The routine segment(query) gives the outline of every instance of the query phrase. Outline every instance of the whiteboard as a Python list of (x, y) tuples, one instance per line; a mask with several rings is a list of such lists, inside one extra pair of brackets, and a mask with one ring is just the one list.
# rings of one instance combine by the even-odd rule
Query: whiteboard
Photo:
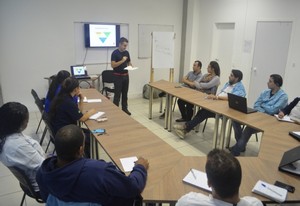
[(174, 49), (175, 33), (173, 32), (153, 32), (152, 43), (152, 67), (155, 68), (174, 68)]
[(172, 25), (161, 25), (143, 24), (139, 24), (138, 27), (138, 58), (151, 58), (151, 47), (152, 33), (155, 32), (170, 32), (174, 31), (174, 26)]
[[(110, 65), (111, 57), (111, 53), (117, 48), (87, 48), (85, 47), (84, 36), (84, 24), (89, 23), (94, 23), (105, 24), (105, 23), (101, 22), (74, 22), (74, 27), (75, 59), (75, 64), (105, 64), (109, 63)], [(120, 25), (120, 37), (124, 37), (129, 39), (129, 25), (127, 24), (113, 23), (107, 23), (107, 21), (106, 24), (114, 24)], [(129, 44), (128, 47), (129, 49)]]

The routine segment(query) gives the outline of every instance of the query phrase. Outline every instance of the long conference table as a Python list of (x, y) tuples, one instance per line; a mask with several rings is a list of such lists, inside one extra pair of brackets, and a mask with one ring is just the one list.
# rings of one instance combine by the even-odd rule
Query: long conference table
[[(106, 129), (106, 134), (92, 137), (92, 148), (95, 152), (99, 143), (117, 167), (123, 171), (120, 158), (135, 156), (142, 156), (148, 159), (150, 164), (147, 183), (142, 195), (144, 202), (169, 203), (173, 206), (181, 196), (192, 191), (208, 194), (208, 193), (200, 189), (182, 182), (183, 177), (189, 172), (191, 167), (205, 172), (205, 167), (206, 157), (190, 157), (184, 156), (150, 131), (125, 113), (102, 95), (94, 89), (82, 90), (83, 95), (90, 99), (102, 99), (102, 103), (84, 103), (81, 109), (84, 112), (92, 108), (105, 112), (109, 120), (105, 122), (99, 122), (92, 120), (86, 121), (86, 126), (91, 130), (101, 128)], [(248, 115), (230, 109), (225, 101), (214, 101), (206, 99), (198, 92), (187, 88), (175, 88), (176, 84), (165, 81), (160, 81), (150, 84), (151, 87), (159, 89), (166, 92), (169, 97), (169, 104), (174, 96), (188, 101), (196, 105), (213, 111), (220, 115), (230, 118), (258, 129), (263, 132), (260, 150), (258, 157), (239, 157), (243, 173), (240, 194), (242, 196), (250, 195), (258, 198), (265, 203), (269, 203), (273, 201), (250, 192), (258, 180), (262, 180), (273, 184), (277, 180), (294, 186), (296, 189), (295, 193), (289, 193), (286, 202), (300, 202), (300, 184), (299, 177), (278, 171), (277, 167), (284, 152), (300, 144), (288, 135), (288, 131), (299, 130), (299, 125), (288, 123), (283, 123), (270, 116), (260, 113), (256, 113)]]

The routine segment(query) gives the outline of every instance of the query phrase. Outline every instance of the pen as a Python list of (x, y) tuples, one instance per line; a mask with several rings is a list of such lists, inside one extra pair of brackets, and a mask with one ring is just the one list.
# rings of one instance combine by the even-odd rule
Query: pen
[(190, 170), (194, 178), (197, 179), (195, 174), (192, 168)]
[(282, 196), (282, 195), (271, 188), (262, 183), (261, 185), (272, 192), (280, 196)]

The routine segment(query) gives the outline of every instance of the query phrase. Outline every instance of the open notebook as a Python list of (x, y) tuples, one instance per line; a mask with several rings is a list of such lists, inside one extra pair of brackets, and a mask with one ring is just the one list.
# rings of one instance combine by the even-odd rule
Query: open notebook
[(210, 187), (207, 184), (207, 177), (206, 173), (203, 172), (195, 169), (191, 169), (187, 175), (183, 178), (183, 182), (187, 183), (200, 188), (206, 191), (210, 192), (212, 191)]

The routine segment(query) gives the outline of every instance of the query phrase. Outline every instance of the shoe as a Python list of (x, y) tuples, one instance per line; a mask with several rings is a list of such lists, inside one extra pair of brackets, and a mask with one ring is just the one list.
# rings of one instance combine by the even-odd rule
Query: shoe
[[(231, 147), (229, 147), (228, 149), (231, 153), (233, 150), (233, 146)], [(244, 149), (239, 152), (245, 152), (246, 150), (246, 148), (244, 148)]]
[(175, 133), (178, 135), (180, 139), (184, 139), (187, 132), (183, 129), (175, 129)]
[(175, 129), (182, 130), (186, 129), (184, 127), (184, 125), (180, 124), (174, 124), (173, 127)]
[(163, 114), (159, 116), (159, 119), (164, 119), (165, 117), (165, 111)]
[(174, 121), (179, 122), (186, 122), (187, 120), (183, 118), (179, 118), (181, 119), (177, 119)]
[(122, 109), (124, 112), (130, 116), (132, 114), (127, 110), (129, 109)]

